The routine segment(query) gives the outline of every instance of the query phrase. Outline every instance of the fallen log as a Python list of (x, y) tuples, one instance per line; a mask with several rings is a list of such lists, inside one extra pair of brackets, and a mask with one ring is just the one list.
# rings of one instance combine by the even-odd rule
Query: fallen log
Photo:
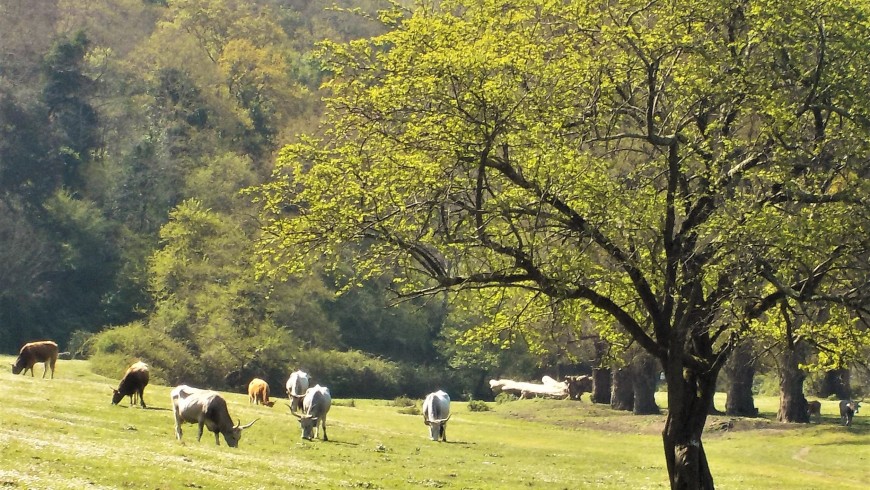
[(567, 384), (563, 382), (559, 382), (548, 376), (544, 376), (541, 383), (524, 382), (507, 379), (494, 379), (489, 381), (490, 387), (495, 394), (502, 392), (512, 393), (522, 399), (538, 396), (549, 398), (563, 399), (568, 397), (568, 388)]

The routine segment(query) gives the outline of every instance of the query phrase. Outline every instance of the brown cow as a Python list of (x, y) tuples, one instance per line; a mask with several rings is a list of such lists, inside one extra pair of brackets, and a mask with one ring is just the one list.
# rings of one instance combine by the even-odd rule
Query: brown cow
[(139, 361), (130, 366), (125, 373), (117, 389), (113, 389), (112, 405), (118, 404), (124, 396), (129, 396), (131, 405), (135, 403), (137, 397), (142, 408), (147, 408), (144, 399), (144, 389), (147, 385), (150, 378), (148, 365), (143, 362)]
[(807, 401), (807, 414), (808, 418), (807, 422), (809, 423), (813, 418), (815, 416), (818, 423), (822, 422), (821, 421), (821, 405), (820, 401), (814, 400), (816, 401)]
[(248, 390), (250, 403), (255, 404), (261, 404), (270, 407), (274, 406), (274, 401), (269, 401), (269, 387), (267, 382), (259, 378), (255, 378), (249, 383)]
[(23, 370), (25, 375), (28, 368), (31, 372), (32, 377), (34, 377), (33, 367), (37, 362), (43, 362), (45, 367), (43, 377), (44, 378), (49, 368), (51, 369), (51, 378), (53, 378), (56, 363), (58, 356), (58, 347), (56, 343), (52, 341), (38, 341), (25, 344), (21, 349), (18, 357), (16, 361), (12, 366), (12, 370), (13, 374), (19, 374)]
[(568, 390), (569, 398), (573, 400), (580, 400), (583, 393), (591, 393), (593, 388), (593, 381), (591, 376), (583, 375), (577, 376), (565, 376), (565, 383), (567, 384)]

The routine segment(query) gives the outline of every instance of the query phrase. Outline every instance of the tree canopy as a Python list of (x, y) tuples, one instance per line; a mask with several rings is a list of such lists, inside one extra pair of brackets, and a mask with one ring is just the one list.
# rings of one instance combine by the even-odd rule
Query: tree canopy
[(395, 13), (383, 15), (396, 29), (372, 39), (326, 44), (321, 56), (331, 74), (324, 127), (319, 134), (283, 149), (272, 181), (261, 188), (266, 229), (261, 243), (262, 274), (279, 278), (345, 252), (349, 242), (360, 247), (355, 273), (368, 278), (400, 266), (406, 273), (393, 285), (402, 296), (423, 296), (447, 289), (477, 294), (481, 310), (516, 314), (493, 314), (490, 328), (498, 328), (555, 300), (578, 319), (592, 316), (617, 327), (662, 363), (668, 385), (669, 418), (662, 436), (672, 488), (712, 488), (713, 481), (700, 440), (719, 370), (737, 341), (753, 334), (753, 322), (791, 311), (823, 326), (831, 340), (824, 347), (834, 354), (868, 339), (864, 319), (867, 279), (870, 92), (870, 27), (866, 2), (810, 1), (553, 2), (546, 0), (450, 0), (419, 4), (404, 17)]

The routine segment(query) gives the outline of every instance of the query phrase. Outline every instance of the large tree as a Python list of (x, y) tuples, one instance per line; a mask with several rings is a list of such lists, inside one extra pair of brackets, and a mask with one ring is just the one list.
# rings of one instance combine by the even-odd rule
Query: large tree
[[(332, 75), (324, 131), (283, 150), (272, 182), (263, 187), (265, 273), (280, 276), (347, 251), (346, 243), (363, 244), (355, 269), (363, 278), (404, 265), (407, 280), (395, 285), (401, 295), (425, 295), (444, 290), (478, 290), (481, 310), (498, 311), (488, 328), (524, 328), (515, 318), (555, 300), (606, 326), (613, 325), (662, 363), (669, 392), (663, 442), (671, 488), (714, 488), (701, 438), (719, 372), (733, 347), (765, 319), (812, 300), (860, 311), (867, 277), (868, 191), (870, 112), (870, 29), (866, 2), (824, 1), (647, 1), (451, 0), (422, 4), (404, 15), (382, 15), (395, 29), (375, 39), (325, 46), (324, 62)], [(860, 322), (832, 326), (846, 345), (847, 332), (860, 332)]]

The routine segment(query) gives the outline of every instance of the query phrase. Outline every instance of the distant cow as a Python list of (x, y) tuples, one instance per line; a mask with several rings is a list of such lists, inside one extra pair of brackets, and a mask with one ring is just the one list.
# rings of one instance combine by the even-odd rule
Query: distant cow
[(839, 404), (841, 418), (842, 422), (846, 427), (851, 425), (854, 414), (858, 413), (860, 406), (859, 401), (849, 400), (841, 400)]
[(182, 434), (181, 423), (198, 423), (198, 434), (197, 441), (201, 440), (204, 426), (215, 434), (216, 445), (219, 445), (219, 434), (223, 435), (228, 446), (237, 447), (242, 435), (242, 431), (252, 426), (258, 419), (242, 427), (240, 421), (233, 426), (228, 410), (226, 402), (217, 392), (193, 388), (185, 385), (181, 385), (174, 388), (170, 394), (175, 420), (175, 431), (177, 439), (181, 440)]
[(583, 393), (591, 393), (593, 388), (593, 381), (591, 376), (583, 375), (577, 376), (565, 376), (565, 382), (567, 385), (569, 398), (573, 400), (580, 400)]
[(300, 370), (297, 370), (291, 374), (286, 384), (286, 390), (288, 397), (291, 401), (291, 412), (297, 412), (301, 406), (304, 398), (309, 387), (310, 382), (308, 374)]
[(326, 429), (326, 420), (327, 414), (331, 406), (331, 395), (328, 388), (317, 385), (308, 389), (305, 394), (302, 404), (303, 414), (300, 415), (294, 411), (291, 405), (291, 413), (298, 418), (302, 429), (302, 439), (312, 440), (317, 437), (318, 430), (318, 426), (322, 426), (323, 434), (323, 440), (328, 441)]
[(149, 382), (149, 367), (143, 362), (139, 361), (131, 365), (126, 371), (117, 389), (113, 389), (112, 404), (118, 404), (124, 396), (129, 396), (131, 405), (135, 403), (137, 398), (142, 408), (147, 408), (144, 399), (144, 390)]
[(431, 441), (447, 442), (446, 435), (446, 424), (450, 417), (450, 399), (447, 393), (443, 391), (439, 391), (428, 394), (424, 400), (422, 408), (424, 422), (429, 428)]
[(19, 374), (23, 370), (25, 375), (28, 368), (31, 372), (32, 377), (34, 377), (33, 367), (36, 363), (40, 362), (44, 363), (44, 367), (43, 379), (49, 368), (51, 369), (51, 378), (53, 378), (56, 363), (58, 356), (58, 347), (56, 343), (51, 341), (38, 341), (25, 344), (21, 349), (18, 357), (12, 367), (13, 374)]
[(807, 412), (808, 422), (810, 422), (815, 416), (818, 423), (821, 421), (821, 405), (820, 401), (809, 401), (807, 404)]
[(261, 404), (270, 407), (274, 406), (274, 401), (269, 401), (269, 386), (267, 382), (259, 378), (255, 378), (249, 383), (248, 387), (249, 401), (253, 404)]

